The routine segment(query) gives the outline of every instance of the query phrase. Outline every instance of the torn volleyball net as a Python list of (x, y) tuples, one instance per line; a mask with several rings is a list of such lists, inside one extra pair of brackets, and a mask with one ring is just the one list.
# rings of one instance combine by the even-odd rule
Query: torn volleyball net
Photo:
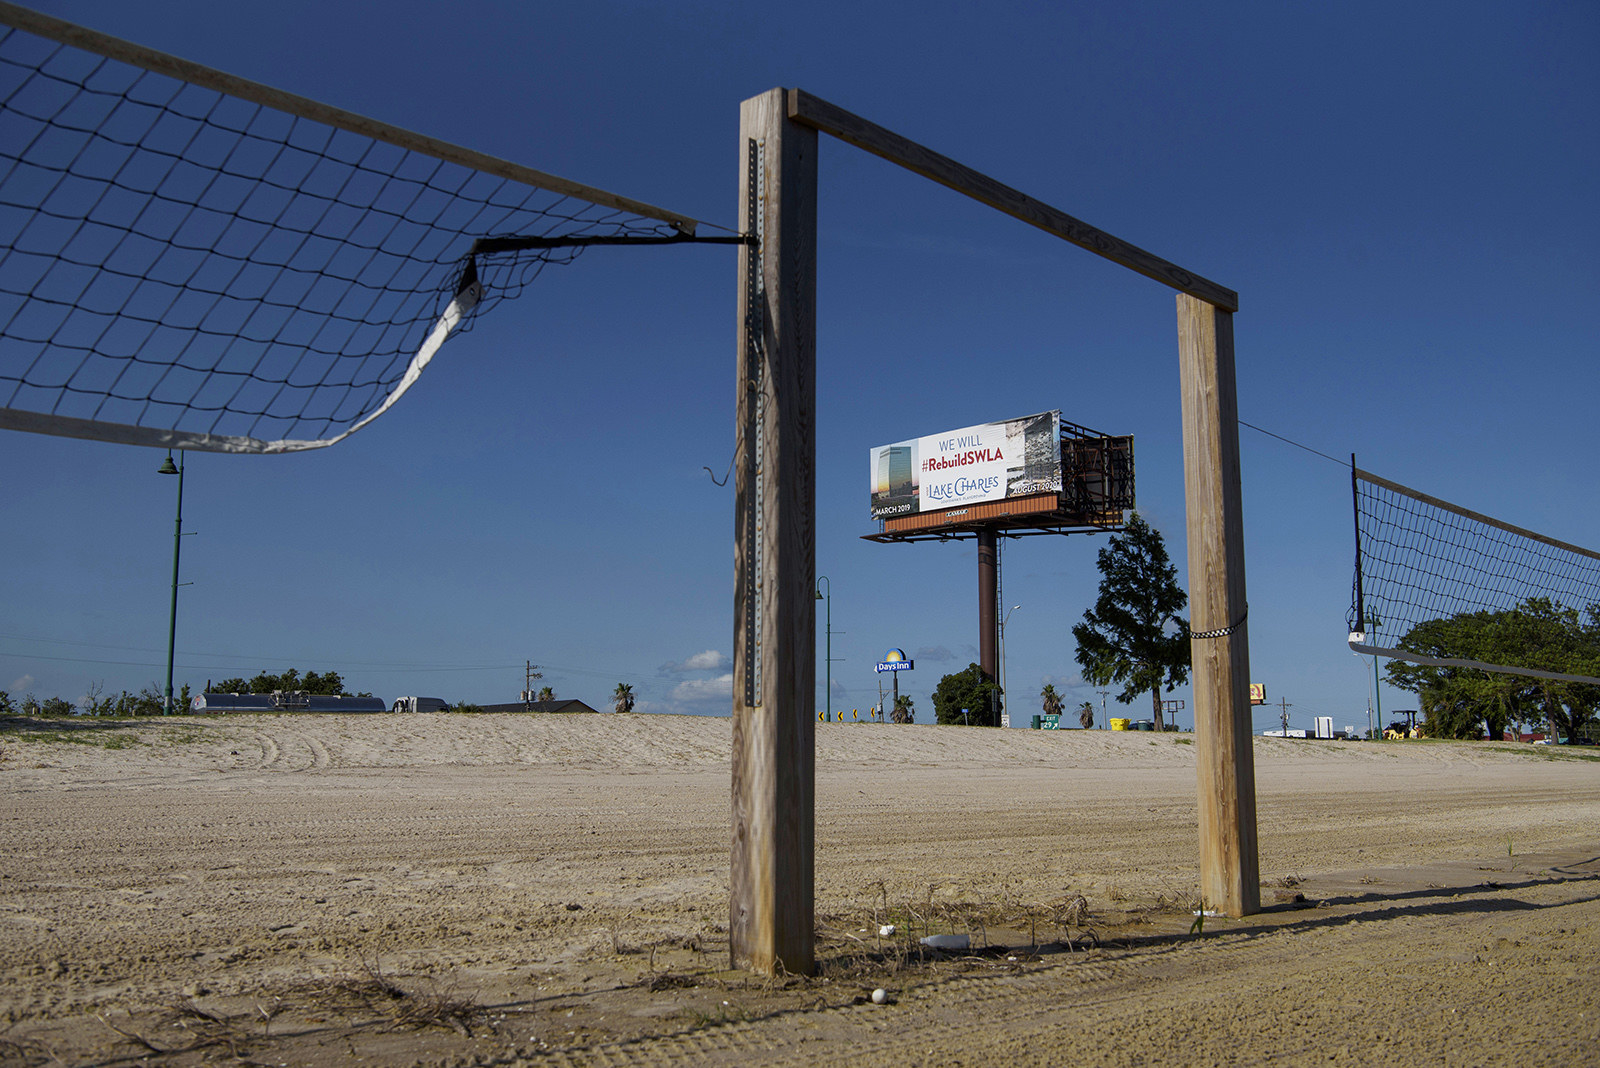
[(590, 245), (743, 240), (737, 237), (697, 238), (693, 219), (288, 94), (0, 2), (0, 427), (118, 442), (226, 452), (284, 452), (329, 446), (370, 422), (400, 399), (443, 345), (500, 301), (516, 296), (548, 266), (569, 263)]
[(1435, 667), (1476, 669), (1568, 682), (1600, 684), (1600, 554), (1478, 513), (1352, 466), (1352, 487), (1355, 507), (1356, 559), (1351, 609), (1347, 621), (1352, 650)]

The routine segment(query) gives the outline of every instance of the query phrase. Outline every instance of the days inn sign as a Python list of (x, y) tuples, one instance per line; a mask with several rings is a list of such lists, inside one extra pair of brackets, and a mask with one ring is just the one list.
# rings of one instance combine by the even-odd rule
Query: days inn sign
[(910, 670), (914, 669), (914, 660), (907, 659), (903, 651), (897, 648), (892, 648), (886, 652), (884, 661), (875, 665), (875, 672)]

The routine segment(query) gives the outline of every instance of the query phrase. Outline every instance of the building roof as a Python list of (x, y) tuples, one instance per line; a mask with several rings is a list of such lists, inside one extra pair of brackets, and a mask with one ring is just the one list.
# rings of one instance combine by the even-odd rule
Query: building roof
[(480, 706), (485, 713), (519, 713), (523, 712), (548, 713), (597, 713), (597, 710), (578, 700), (552, 700), (550, 701), (516, 702), (485, 705)]

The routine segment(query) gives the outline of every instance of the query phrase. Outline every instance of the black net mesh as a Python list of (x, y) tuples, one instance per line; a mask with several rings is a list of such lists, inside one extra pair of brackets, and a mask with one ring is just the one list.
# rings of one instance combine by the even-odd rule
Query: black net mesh
[(1364, 632), (1366, 645), (1395, 649), (1418, 624), (1471, 613), (1507, 611), (1536, 598), (1583, 612), (1600, 603), (1600, 555), (1488, 518), (1357, 470), (1355, 482), (1356, 516), (1359, 543), (1357, 590), (1347, 622), (1352, 632)]
[[(379, 411), (413, 379), (436, 345), (533, 281), (548, 264), (570, 262), (581, 249), (564, 247), (468, 255), (479, 237), (668, 235), (669, 224), (509, 180), (9, 28), (0, 28), (0, 409), (6, 425), (93, 437), (244, 451), (312, 447), (336, 440)], [(482, 286), (457, 299), (473, 276)]]

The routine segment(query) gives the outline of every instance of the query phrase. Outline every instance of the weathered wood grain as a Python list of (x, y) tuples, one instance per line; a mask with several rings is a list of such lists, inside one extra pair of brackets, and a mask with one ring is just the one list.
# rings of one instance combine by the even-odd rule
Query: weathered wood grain
[(1250, 719), (1248, 633), (1232, 314), (1185, 293), (1177, 297), (1186, 495), (1190, 618), (1194, 632), (1232, 630), (1225, 635), (1192, 639), (1192, 677), (1198, 779), (1201, 885), (1203, 906), (1234, 917), (1260, 911), (1260, 896), (1254, 769)]
[[(783, 90), (774, 90), (742, 103), (739, 165), (741, 223), (750, 217), (750, 195), (763, 197), (760, 248), (742, 247), (739, 255), (738, 398), (743, 455), (737, 485), (732, 769), (732, 851), (730, 949), (734, 965), (808, 975), (814, 969), (815, 425), (816, 132), (788, 120)], [(761, 144), (764, 176), (757, 191), (748, 187), (749, 142)], [(751, 256), (759, 259), (760, 287), (749, 285)], [(746, 581), (752, 554), (760, 556), (754, 584)], [(747, 654), (758, 641), (755, 677)], [(747, 598), (755, 598), (759, 610), (747, 613)], [(751, 525), (759, 527), (759, 545), (751, 540)]]

